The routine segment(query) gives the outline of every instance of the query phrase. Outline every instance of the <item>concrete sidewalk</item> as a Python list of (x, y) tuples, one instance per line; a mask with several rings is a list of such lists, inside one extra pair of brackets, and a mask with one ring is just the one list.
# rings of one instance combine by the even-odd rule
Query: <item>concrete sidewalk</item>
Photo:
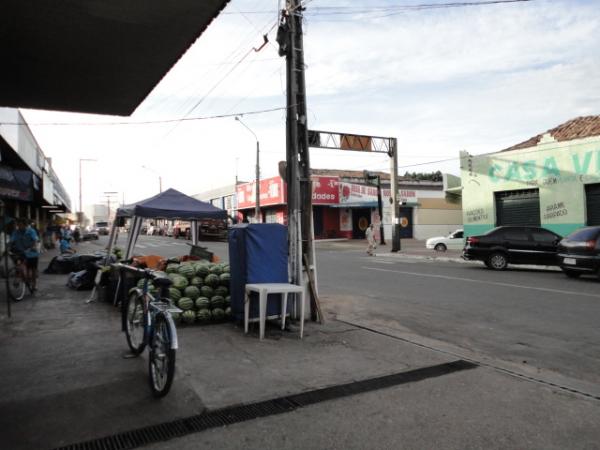
[[(327, 316), (326, 325), (307, 324), (304, 340), (299, 340), (297, 330), (283, 331), (271, 326), (264, 341), (257, 340), (257, 329), (247, 336), (234, 324), (179, 327), (180, 348), (177, 358), (177, 374), (172, 391), (163, 400), (152, 399), (147, 383), (147, 357), (124, 359), (127, 349), (118, 311), (107, 303), (84, 303), (89, 293), (65, 289), (66, 275), (41, 275), (39, 295), (14, 305), (14, 318), (1, 317), (0, 358), (4, 383), (0, 384), (0, 440), (3, 448), (14, 450), (49, 449), (190, 416), (228, 406), (254, 402), (455, 361), (457, 357), (336, 320), (343, 298), (322, 299)], [(600, 440), (600, 402), (545, 385), (533, 383), (486, 367), (479, 368), (315, 404), (281, 415), (260, 418), (223, 428), (215, 428), (171, 441), (153, 444), (150, 448), (337, 448), (341, 449), (392, 448), (594, 448)]]

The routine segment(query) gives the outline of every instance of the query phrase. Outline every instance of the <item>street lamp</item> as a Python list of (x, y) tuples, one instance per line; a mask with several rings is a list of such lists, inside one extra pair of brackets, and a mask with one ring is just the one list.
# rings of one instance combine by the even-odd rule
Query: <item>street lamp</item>
[(144, 165), (141, 166), (141, 167), (157, 175), (159, 180), (159, 192), (162, 193), (162, 178), (160, 174), (155, 170), (151, 168)]
[(98, 160), (94, 159), (84, 158), (80, 158), (79, 161), (79, 195), (80, 213), (82, 214), (81, 218), (83, 217), (83, 213), (82, 194), (82, 162), (84, 161), (91, 162), (95, 162)]
[(259, 141), (257, 135), (236, 115), (235, 120), (242, 124), (246, 129), (252, 133), (256, 140), (256, 174), (255, 189), (256, 193), (255, 208), (255, 216), (258, 223), (262, 222), (261, 218), (260, 209), (260, 167), (259, 163), (260, 147)]

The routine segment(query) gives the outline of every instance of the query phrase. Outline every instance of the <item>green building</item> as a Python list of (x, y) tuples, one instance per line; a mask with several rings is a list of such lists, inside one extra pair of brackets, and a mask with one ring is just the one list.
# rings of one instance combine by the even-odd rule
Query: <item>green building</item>
[(500, 152), (474, 156), (461, 151), (461, 163), (463, 222), (466, 235), (481, 234), (497, 226), (506, 225), (518, 225), (541, 226), (564, 236), (579, 227), (587, 225), (600, 225), (600, 116), (588, 116), (574, 119), (546, 132)]

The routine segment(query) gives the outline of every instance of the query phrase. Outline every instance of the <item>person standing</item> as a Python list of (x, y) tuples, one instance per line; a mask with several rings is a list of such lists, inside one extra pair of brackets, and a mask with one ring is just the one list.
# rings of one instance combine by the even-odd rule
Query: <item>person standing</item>
[(17, 229), (11, 234), (11, 250), (16, 253), (18, 259), (24, 260), (25, 266), (25, 278), (29, 281), (30, 287), (32, 292), (36, 290), (38, 271), (38, 264), (39, 254), (38, 247), (39, 237), (33, 228), (27, 224), (27, 220), (20, 218), (17, 222)]
[(368, 247), (367, 248), (367, 254), (370, 256), (374, 256), (374, 250), (376, 247), (376, 243), (374, 233), (374, 227), (372, 223), (371, 223), (365, 232), (365, 236), (367, 240)]

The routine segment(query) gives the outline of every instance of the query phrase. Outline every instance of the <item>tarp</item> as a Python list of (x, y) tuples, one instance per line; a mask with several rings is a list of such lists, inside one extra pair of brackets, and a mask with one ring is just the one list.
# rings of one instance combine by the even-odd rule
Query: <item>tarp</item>
[(116, 213), (117, 217), (124, 217), (128, 218), (136, 216), (146, 218), (190, 220), (195, 219), (201, 220), (204, 219), (227, 219), (227, 212), (208, 203), (200, 201), (192, 197), (186, 195), (174, 189), (168, 189), (160, 194), (133, 204), (124, 206), (118, 209)]

